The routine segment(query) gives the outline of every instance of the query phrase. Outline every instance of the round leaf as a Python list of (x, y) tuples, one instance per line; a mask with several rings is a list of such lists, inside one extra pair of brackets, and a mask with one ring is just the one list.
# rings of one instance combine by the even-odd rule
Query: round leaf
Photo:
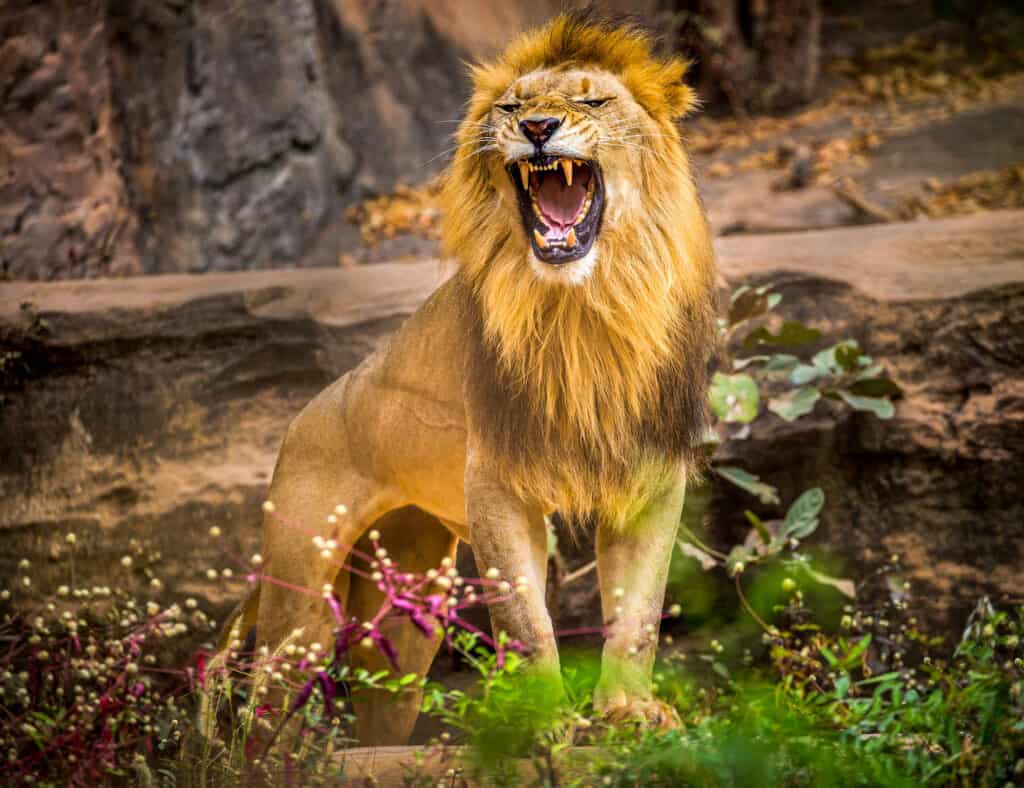
[(894, 407), (891, 401), (887, 399), (872, 397), (858, 395), (846, 390), (838, 390), (839, 397), (856, 410), (874, 413), (879, 419), (890, 419), (894, 414)]
[(767, 408), (775, 413), (786, 421), (791, 422), (802, 416), (812, 412), (816, 403), (821, 397), (820, 392), (815, 387), (808, 386), (792, 390), (770, 400)]
[(715, 373), (710, 390), (710, 404), (716, 416), (721, 420), (728, 423), (740, 422), (745, 423), (752, 421), (758, 414), (759, 393), (755, 381), (747, 374), (726, 375), (721, 373)]

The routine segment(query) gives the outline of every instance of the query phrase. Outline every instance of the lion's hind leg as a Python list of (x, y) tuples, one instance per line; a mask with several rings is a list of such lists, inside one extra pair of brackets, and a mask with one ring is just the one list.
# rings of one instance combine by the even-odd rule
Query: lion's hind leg
[[(409, 506), (388, 513), (373, 525), (381, 534), (379, 542), (393, 562), (405, 572), (421, 574), (432, 568), (438, 568), (445, 556), (454, 560), (458, 539), (435, 517), (413, 506)], [(423, 693), (412, 687), (397, 695), (383, 691), (358, 691), (354, 697), (357, 737), (362, 744), (378, 746), (405, 744), (415, 724)], [(440, 635), (427, 637), (408, 618), (383, 624), (382, 632), (395, 648), (401, 675), (412, 673), (426, 675), (441, 642)], [(362, 621), (371, 620), (380, 609), (386, 598), (371, 578), (351, 575), (346, 613)], [(387, 660), (376, 648), (365, 649), (357, 646), (349, 653), (353, 668), (363, 667), (372, 672), (392, 669)], [(365, 554), (373, 554), (374, 548), (365, 535), (356, 547)]]

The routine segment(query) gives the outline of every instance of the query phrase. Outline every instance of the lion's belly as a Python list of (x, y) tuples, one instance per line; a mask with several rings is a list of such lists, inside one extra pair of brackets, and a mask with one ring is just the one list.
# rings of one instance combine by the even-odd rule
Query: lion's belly
[[(421, 411), (409, 417), (420, 426), (419, 432), (405, 431), (406, 439), (397, 454), (392, 477), (411, 503), (439, 518), (462, 538), (468, 541), (465, 525), (465, 504), (464, 485), (466, 456), (465, 429), (461, 424), (440, 418), (432, 420), (429, 426), (424, 424), (425, 418), (421, 404)], [(400, 424), (395, 433), (403, 433)], [(437, 416), (447, 415), (438, 412)]]
[(430, 390), (409, 380), (376, 374), (377, 359), (371, 359), (366, 366), (354, 372), (345, 399), (347, 438), (352, 464), (359, 473), (375, 479), (405, 505), (412, 504), (445, 521), (456, 532), (465, 530), (461, 525), (465, 520), (464, 482), (466, 458), (466, 431), (462, 403), (441, 400)]
[(400, 498), (444, 520), (454, 530), (465, 530), (464, 482), (466, 458), (466, 420), (463, 390), (465, 332), (458, 318), (465, 310), (462, 291), (454, 288), (449, 280), (406, 322), (388, 345), (353, 371), (344, 404), (354, 462), (386, 486), (395, 490)]

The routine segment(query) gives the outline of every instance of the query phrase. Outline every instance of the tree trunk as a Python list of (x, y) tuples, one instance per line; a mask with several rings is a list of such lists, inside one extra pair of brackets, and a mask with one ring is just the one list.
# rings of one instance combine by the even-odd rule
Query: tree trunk
[(752, 109), (769, 110), (783, 109), (811, 100), (819, 75), (821, 15), (819, 0), (666, 0), (662, 11), (670, 20), (675, 47), (691, 53), (696, 58), (699, 86), (705, 99), (711, 102), (725, 99), (736, 114), (741, 115)]

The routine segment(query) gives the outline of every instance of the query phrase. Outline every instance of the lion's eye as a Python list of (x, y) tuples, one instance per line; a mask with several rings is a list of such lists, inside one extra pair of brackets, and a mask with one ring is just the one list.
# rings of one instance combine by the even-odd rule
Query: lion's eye
[(590, 99), (582, 100), (580, 103), (593, 108), (598, 108), (608, 103), (612, 99), (606, 98), (602, 98), (600, 99)]
[(511, 113), (515, 111), (520, 108), (521, 104), (515, 103), (506, 103), (502, 104), (496, 104), (497, 108), (503, 112), (507, 113)]

